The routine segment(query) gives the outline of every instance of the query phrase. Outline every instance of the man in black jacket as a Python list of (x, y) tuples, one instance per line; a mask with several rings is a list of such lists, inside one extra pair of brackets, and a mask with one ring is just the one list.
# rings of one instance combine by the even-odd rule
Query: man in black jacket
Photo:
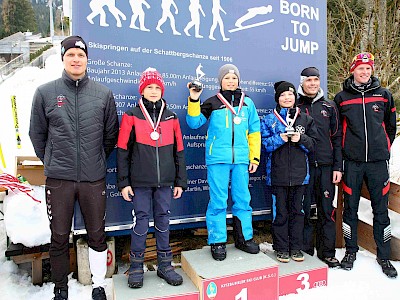
[(342, 269), (351, 270), (356, 259), (356, 252), (358, 251), (357, 238), (358, 211), (361, 187), (364, 179), (368, 189), (374, 216), (373, 221), (373, 229), (374, 237), (377, 247), (377, 261), (381, 267), (384, 274), (391, 278), (397, 277), (397, 272), (389, 260), (390, 251), (391, 228), (388, 213), (388, 197), (390, 186), (388, 163), (390, 156), (390, 148), (396, 134), (396, 111), (392, 94), (380, 85), (378, 78), (372, 76), (374, 65), (374, 57), (371, 53), (366, 52), (358, 54), (354, 57), (350, 68), (351, 76), (344, 81), (343, 90), (336, 95), (334, 100), (338, 107), (343, 127), (343, 137), (342, 141), (344, 165), (343, 187), (344, 197), (343, 230), (346, 246), (346, 253), (341, 263)]
[(71, 36), (61, 42), (61, 54), (64, 66), (62, 77), (38, 87), (33, 98), (29, 134), (36, 154), (44, 164), (46, 178), (46, 199), (51, 232), (50, 260), (52, 272), (52, 279), (55, 284), (54, 292), (56, 300), (68, 299), (69, 249), (68, 245), (75, 200), (79, 201), (88, 236), (89, 260), (93, 284), (92, 299), (106, 299), (104, 288), (106, 271), (107, 249), (104, 232), (106, 199), (105, 187), (106, 161), (116, 144), (118, 133), (118, 121), (114, 99), (111, 90), (89, 79), (86, 70), (88, 60), (86, 43), (80, 36)]
[(342, 135), (338, 112), (335, 103), (324, 98), (324, 93), (320, 86), (320, 74), (318, 69), (314, 67), (308, 67), (301, 72), (300, 79), (300, 84), (298, 90), (299, 97), (297, 106), (305, 113), (312, 117), (317, 128), (317, 135), (316, 139), (315, 150), (310, 158), (310, 182), (306, 189), (303, 205), (305, 216), (303, 250), (310, 255), (314, 255), (313, 230), (313, 226), (310, 217), (311, 205), (314, 200), (317, 205), (317, 228), (316, 242), (317, 254), (319, 258), (332, 268), (336, 268), (341, 265), (335, 256), (336, 231), (335, 216), (335, 209), (333, 205), (333, 201), (335, 196), (335, 184), (340, 182), (342, 175), (341, 171), (342, 165), (341, 140)]

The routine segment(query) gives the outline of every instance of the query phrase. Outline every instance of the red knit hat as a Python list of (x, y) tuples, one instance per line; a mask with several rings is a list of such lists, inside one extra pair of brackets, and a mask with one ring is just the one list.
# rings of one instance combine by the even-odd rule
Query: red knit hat
[(366, 64), (370, 65), (373, 70), (374, 68), (374, 55), (368, 52), (363, 52), (358, 54), (353, 58), (353, 59), (352, 63), (350, 67), (350, 72), (352, 73), (356, 67), (362, 64)]
[(161, 96), (163, 96), (165, 88), (163, 79), (160, 73), (154, 68), (149, 67), (142, 73), (139, 84), (139, 92), (141, 96), (145, 87), (151, 84), (156, 84), (161, 87), (161, 92), (162, 90)]

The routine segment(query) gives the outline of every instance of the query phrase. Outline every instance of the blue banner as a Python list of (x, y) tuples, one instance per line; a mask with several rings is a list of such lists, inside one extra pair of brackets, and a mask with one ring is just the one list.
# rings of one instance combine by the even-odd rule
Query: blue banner
[[(239, 1), (217, 0), (128, 0), (72, 0), (72, 18), (73, 34), (82, 36), (88, 44), (88, 73), (90, 78), (107, 86), (113, 91), (119, 117), (126, 111), (137, 104), (139, 98), (138, 85), (141, 72), (148, 67), (154, 67), (163, 75), (166, 86), (164, 97), (170, 109), (178, 114), (182, 128), (189, 181), (189, 187), (181, 199), (173, 200), (171, 210), (171, 221), (177, 223), (192, 218), (204, 218), (209, 196), (204, 155), (206, 127), (196, 130), (189, 129), (185, 121), (188, 94), (187, 83), (194, 79), (200, 80), (204, 86), (201, 101), (219, 92), (218, 69), (224, 64), (233, 62), (240, 70), (240, 87), (255, 103), (261, 118), (275, 107), (273, 83), (280, 80), (291, 81), (296, 87), (299, 83), (301, 70), (311, 65), (319, 68), (322, 74), (321, 85), (326, 90), (327, 47), (326, 38), (326, 1), (309, 0), (297, 1), (257, 0)], [(106, 224), (108, 230), (127, 229), (132, 224), (131, 204), (123, 200), (116, 186), (116, 162), (115, 151), (109, 160), (107, 176), (107, 213)], [(270, 192), (265, 187), (265, 165), (262, 159), (258, 172), (250, 176), (251, 204), (256, 213), (267, 213), (271, 206)], [(74, 232), (85, 227), (79, 209), (75, 215)]]

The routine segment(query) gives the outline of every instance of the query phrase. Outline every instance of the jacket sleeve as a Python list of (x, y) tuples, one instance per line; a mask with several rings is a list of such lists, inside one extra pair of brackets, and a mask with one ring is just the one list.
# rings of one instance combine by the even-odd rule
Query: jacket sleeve
[(118, 128), (119, 130), (118, 118), (116, 110), (116, 107), (113, 95), (111, 91), (109, 91), (108, 100), (106, 103), (105, 109), (104, 132), (103, 134), (104, 148), (107, 159), (115, 147), (118, 137)]
[(334, 101), (329, 101), (329, 103), (332, 107), (332, 109), (330, 121), (330, 133), (331, 137), (330, 137), (333, 149), (333, 170), (336, 171), (342, 171), (342, 130), (339, 113), (336, 105)]
[(29, 135), (32, 143), (37, 157), (43, 162), (44, 162), (46, 144), (48, 137), (48, 120), (45, 113), (44, 102), (43, 96), (38, 88), (35, 93), (33, 99), (31, 111), (30, 122)]
[(261, 143), (260, 124), (260, 120), (255, 106), (253, 102), (251, 102), (252, 104), (249, 109), (249, 125), (248, 136), (249, 154), (249, 158), (250, 162), (259, 165), (260, 161)]
[(176, 187), (181, 187), (184, 189), (188, 188), (187, 187), (187, 175), (185, 159), (184, 152), (184, 146), (182, 136), (181, 127), (180, 129), (179, 119), (176, 117), (174, 120), (174, 129), (175, 143), (174, 141), (175, 165), (176, 173), (174, 185)]
[(385, 127), (389, 139), (391, 144), (392, 144), (395, 138), (396, 132), (396, 109), (393, 98), (392, 94), (388, 91), (387, 90), (388, 96), (388, 102), (386, 108), (384, 119)]
[(133, 146), (135, 139), (135, 130), (133, 117), (125, 113), (122, 118), (121, 123), (121, 127), (119, 133), (117, 147), (117, 183), (119, 190), (127, 186), (133, 186), (130, 176), (130, 164)]
[(314, 151), (315, 147), (315, 143), (317, 135), (317, 131), (313, 118), (307, 115), (307, 128), (305, 133), (300, 136), (299, 144), (302, 149), (307, 153), (311, 153)]
[(186, 117), (186, 121), (188, 125), (191, 129), (197, 129), (199, 128), (207, 122), (207, 119), (203, 113), (201, 112), (200, 99), (196, 100), (192, 100), (189, 96), (188, 98), (188, 111)]
[(266, 115), (261, 121), (261, 140), (264, 147), (267, 153), (271, 153), (286, 143), (285, 142), (281, 137), (279, 131), (273, 131), (271, 124), (270, 126), (270, 121), (271, 121)]

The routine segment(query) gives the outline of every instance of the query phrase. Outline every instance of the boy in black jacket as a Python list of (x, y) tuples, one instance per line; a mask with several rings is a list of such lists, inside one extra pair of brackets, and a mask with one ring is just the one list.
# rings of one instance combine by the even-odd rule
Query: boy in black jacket
[(147, 68), (142, 74), (139, 85), (139, 91), (142, 96), (136, 107), (126, 112), (122, 118), (118, 143), (117, 161), (118, 165), (118, 186), (121, 190), (124, 200), (132, 202), (134, 220), (131, 236), (131, 248), (130, 257), (131, 265), (129, 271), (128, 285), (132, 288), (139, 288), (143, 286), (143, 268), (145, 245), (149, 223), (151, 204), (153, 207), (153, 211), (158, 263), (157, 275), (166, 280), (169, 285), (180, 285), (183, 281), (182, 277), (176, 273), (171, 265), (172, 259), (172, 253), (169, 244), (169, 214), (171, 198), (177, 199), (181, 197), (183, 191), (187, 186), (187, 177), (182, 136), (178, 116), (166, 108), (166, 103), (162, 96), (164, 92), (164, 82), (159, 72), (152, 68)]
[(294, 261), (303, 261), (304, 257), (302, 253), (304, 217), (303, 208), (303, 197), (305, 188), (309, 181), (308, 164), (308, 154), (314, 150), (314, 139), (316, 135), (313, 119), (309, 116), (301, 112), (299, 108), (295, 107), (296, 91), (292, 83), (284, 81), (274, 83), (276, 107), (273, 113), (265, 116), (261, 123), (261, 138), (267, 154), (266, 161), (266, 184), (272, 186), (273, 210), (273, 221), (272, 225), (273, 245), (278, 261), (288, 263), (291, 257)]

